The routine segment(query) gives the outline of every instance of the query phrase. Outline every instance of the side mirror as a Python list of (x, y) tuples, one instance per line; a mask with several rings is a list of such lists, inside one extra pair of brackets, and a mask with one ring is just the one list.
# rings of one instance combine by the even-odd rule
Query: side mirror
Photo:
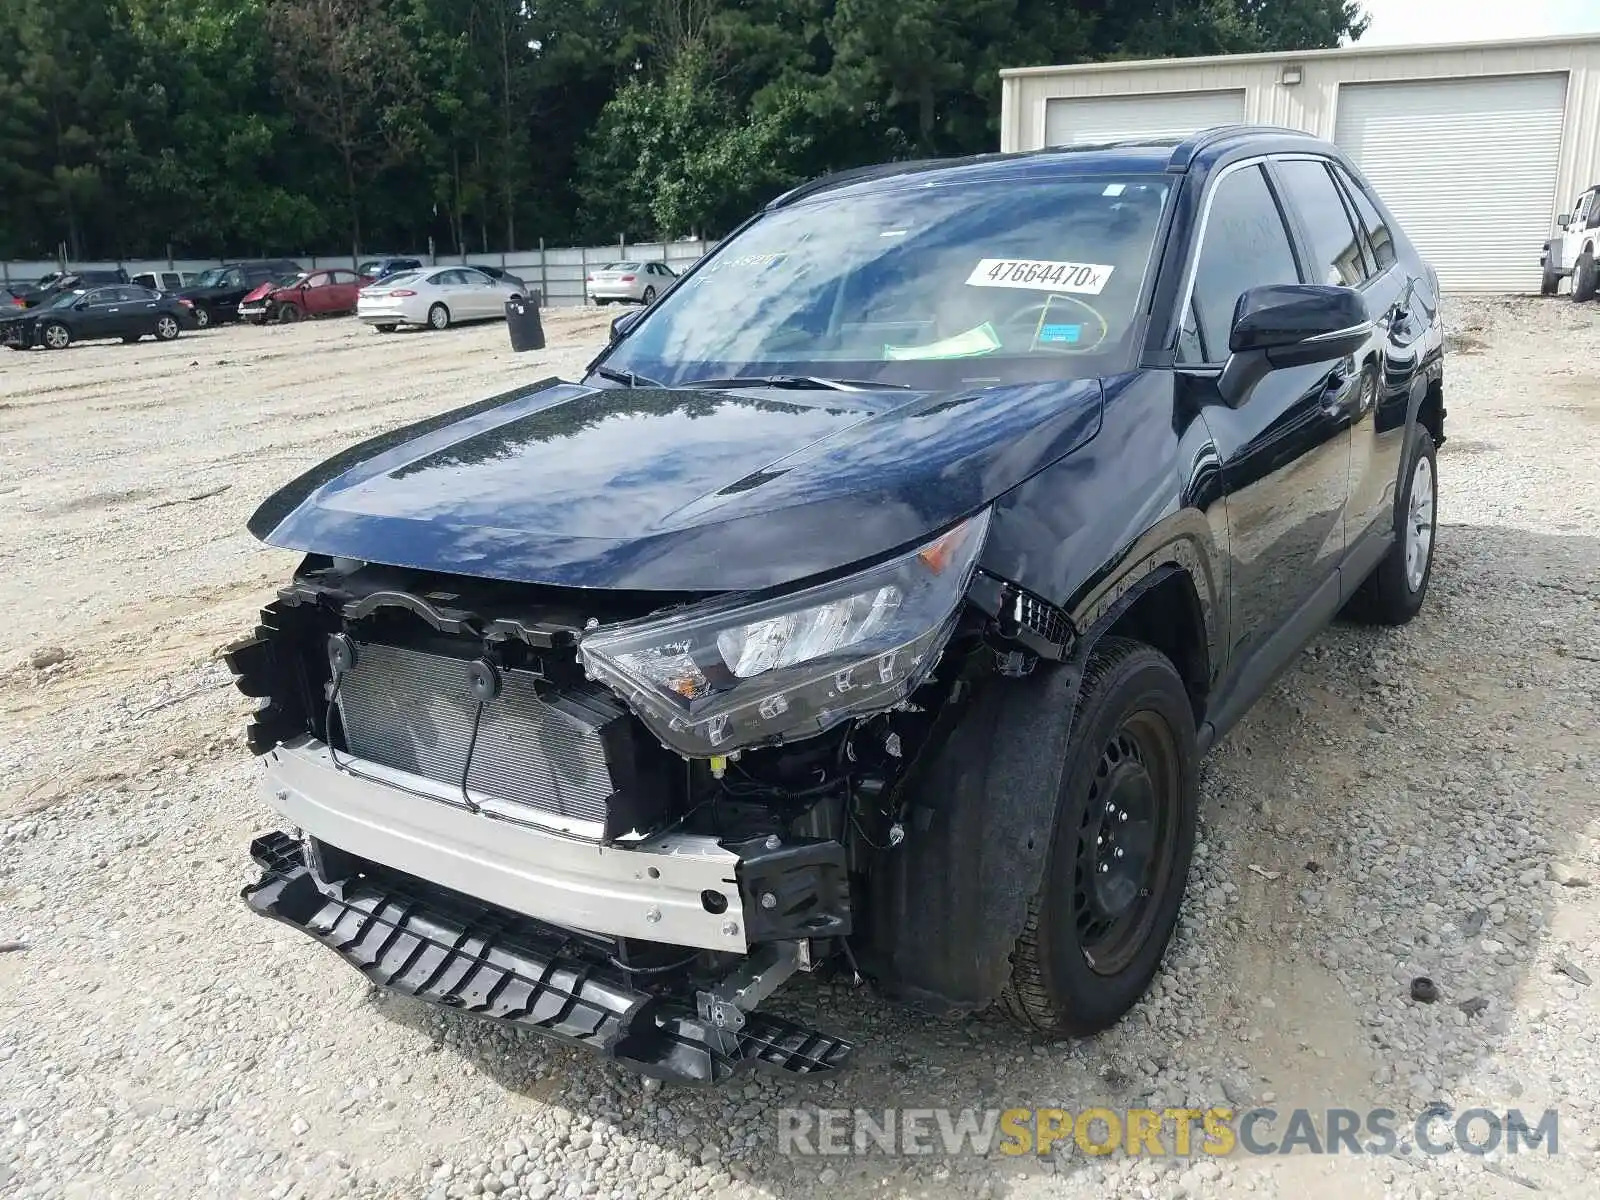
[(627, 333), (643, 314), (643, 310), (623, 314), (614, 319), (610, 328), (610, 341), (615, 342)]
[(1556, 218), (1556, 222), (1558, 226), (1563, 228), (1569, 224), (1572, 218), (1572, 214), (1568, 213), (1561, 213)]
[(1232, 406), (1242, 402), (1262, 376), (1274, 369), (1330, 363), (1357, 353), (1371, 336), (1373, 327), (1364, 298), (1356, 290), (1338, 285), (1292, 285), (1259, 286), (1242, 294), (1236, 306), (1229, 341), (1230, 357), (1218, 384), (1224, 399)]

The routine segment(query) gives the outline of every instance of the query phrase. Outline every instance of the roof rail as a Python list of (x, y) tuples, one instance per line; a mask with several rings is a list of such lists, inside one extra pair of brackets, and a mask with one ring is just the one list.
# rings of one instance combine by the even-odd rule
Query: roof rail
[(1197, 131), (1179, 143), (1169, 161), (1168, 170), (1172, 172), (1182, 172), (1187, 170), (1201, 150), (1240, 136), (1268, 134), (1317, 140), (1316, 136), (1304, 130), (1274, 125), (1237, 123), (1229, 125), (1207, 127)]

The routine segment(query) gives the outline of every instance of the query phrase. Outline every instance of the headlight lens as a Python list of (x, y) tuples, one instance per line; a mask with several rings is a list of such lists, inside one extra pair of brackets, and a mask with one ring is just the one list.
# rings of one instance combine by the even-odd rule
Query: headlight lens
[(605, 628), (585, 636), (578, 651), (586, 671), (618, 692), (666, 745), (688, 756), (710, 757), (748, 746), (812, 736), (848, 718), (889, 708), (925, 681), (953, 627), (989, 526), (987, 510), (914, 550), (855, 575), (784, 596), (753, 602), (746, 598), (724, 599), (667, 616)]

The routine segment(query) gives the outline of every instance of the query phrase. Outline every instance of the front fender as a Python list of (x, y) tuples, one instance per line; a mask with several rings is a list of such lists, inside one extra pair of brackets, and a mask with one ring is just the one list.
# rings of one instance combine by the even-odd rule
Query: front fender
[(1043, 878), (1059, 795), (1065, 783), (1066, 750), (1083, 669), (1077, 655), (1065, 663), (1045, 665), (1023, 680), (986, 675), (972, 682), (955, 727), (913, 782), (906, 838), (871, 878), (870, 939), (862, 958), (886, 994), (942, 1016), (984, 1009), (998, 997), (1011, 973), (1011, 953), (1026, 923), (1028, 907)]

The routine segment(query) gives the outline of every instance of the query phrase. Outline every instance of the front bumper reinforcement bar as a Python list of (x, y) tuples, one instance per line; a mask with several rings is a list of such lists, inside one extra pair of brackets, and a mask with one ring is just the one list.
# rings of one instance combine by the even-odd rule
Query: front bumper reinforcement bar
[(719, 1083), (744, 1067), (757, 1066), (781, 1073), (814, 1074), (839, 1069), (852, 1053), (853, 1045), (768, 1012), (744, 1012), (737, 1031), (702, 1018), (689, 997), (681, 1002), (640, 991), (629, 983), (627, 973), (585, 957), (573, 936), (553, 926), (401, 874), (375, 881), (364, 876), (324, 892), (305, 863), (302, 845), (284, 832), (256, 838), (250, 854), (265, 871), (259, 882), (244, 889), (243, 898), (255, 911), (303, 931), (333, 949), (375, 984), (422, 1000), (529, 1029), (589, 1049), (655, 1078), (690, 1083)]

